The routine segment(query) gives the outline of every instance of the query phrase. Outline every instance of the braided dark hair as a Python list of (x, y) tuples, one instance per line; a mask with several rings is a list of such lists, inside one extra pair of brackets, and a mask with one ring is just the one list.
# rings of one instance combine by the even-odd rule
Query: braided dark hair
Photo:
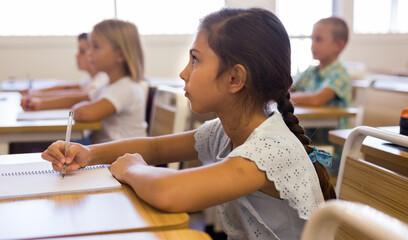
[[(289, 37), (281, 21), (270, 11), (258, 8), (244, 9), (226, 8), (209, 15), (202, 20), (198, 30), (208, 32), (208, 44), (220, 59), (220, 64), (218, 75), (220, 75), (237, 64), (241, 64), (247, 71), (247, 80), (245, 84), (245, 91), (241, 91), (240, 105), (244, 106), (247, 117), (260, 105), (269, 116), (273, 113), (270, 109), (271, 103), (276, 102), (279, 111), (288, 127), (302, 143), (308, 153), (312, 152), (310, 145), (310, 140), (305, 134), (304, 130), (299, 124), (299, 120), (294, 114), (294, 108), (290, 100), (289, 89), (293, 82), (291, 75), (291, 54)], [(330, 183), (330, 177), (324, 167), (319, 163), (313, 163), (319, 177), (321, 189), (326, 200), (335, 198), (335, 192)]]

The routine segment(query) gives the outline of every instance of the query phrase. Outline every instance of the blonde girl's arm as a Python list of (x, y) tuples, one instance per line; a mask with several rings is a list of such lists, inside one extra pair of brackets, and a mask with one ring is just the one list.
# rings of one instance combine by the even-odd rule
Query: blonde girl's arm
[(87, 101), (81, 102), (73, 106), (74, 115), (74, 119), (77, 121), (84, 122), (90, 122), (99, 121), (107, 117), (116, 113), (116, 110), (113, 104), (108, 100), (104, 98), (101, 99), (97, 101)]
[(135, 156), (125, 156), (112, 164), (111, 169), (113, 175), (123, 182), (129, 184), (142, 199), (153, 206), (164, 211), (173, 212), (196, 211), (241, 197), (257, 190), (264, 190), (264, 192), (271, 192), (268, 190), (275, 189), (273, 183), (267, 180), (265, 172), (258, 169), (255, 163), (240, 157), (231, 158), (214, 164), (196, 168), (181, 170), (178, 171), (173, 169), (160, 168), (144, 165), (139, 156)]
[[(77, 103), (83, 101), (89, 100), (88, 94), (83, 93), (85, 94), (79, 94), (60, 96), (35, 97), (32, 97), (29, 102), (29, 109), (32, 110), (42, 110), (53, 109), (70, 108)], [(26, 95), (21, 98), (21, 105), (25, 111), (26, 109), (27, 111), (27, 103), (28, 99)]]

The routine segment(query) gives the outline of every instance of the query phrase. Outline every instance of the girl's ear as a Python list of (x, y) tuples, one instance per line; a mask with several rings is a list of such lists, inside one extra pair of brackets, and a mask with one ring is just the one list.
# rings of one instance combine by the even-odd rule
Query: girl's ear
[(121, 63), (125, 61), (125, 59), (122, 51), (120, 50), (116, 50), (116, 57), (117, 61)]
[(229, 90), (231, 93), (235, 93), (240, 91), (245, 85), (245, 83), (247, 79), (247, 72), (245, 68), (240, 64), (236, 64), (230, 71), (230, 73), (228, 77), (228, 82)]

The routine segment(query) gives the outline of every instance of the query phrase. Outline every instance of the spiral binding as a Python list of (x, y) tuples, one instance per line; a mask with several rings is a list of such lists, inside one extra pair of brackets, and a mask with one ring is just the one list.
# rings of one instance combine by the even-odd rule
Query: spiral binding
[[(0, 177), (1, 176), (3, 177), (8, 176), (22, 176), (33, 175), (52, 174), (59, 173), (61, 172), (57, 171), (49, 169), (50, 170), (37, 170), (29, 171), (11, 172), (1, 173)], [(80, 168), (76, 171), (91, 170), (109, 167), (107, 166), (109, 165), (95, 165), (93, 166), (89, 166), (82, 168)]]

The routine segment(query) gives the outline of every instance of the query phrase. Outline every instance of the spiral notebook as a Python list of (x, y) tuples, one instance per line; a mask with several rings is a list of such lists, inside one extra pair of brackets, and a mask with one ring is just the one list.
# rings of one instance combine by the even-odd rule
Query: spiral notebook
[(121, 188), (121, 184), (113, 177), (108, 168), (109, 165), (98, 165), (85, 167), (73, 172), (67, 173), (63, 179), (61, 173), (52, 169), (51, 163), (45, 161), (30, 163), (1, 165), (0, 170), (0, 199), (8, 199), (30, 197), (51, 195), (69, 193), (90, 192), (95, 191), (119, 189)]

